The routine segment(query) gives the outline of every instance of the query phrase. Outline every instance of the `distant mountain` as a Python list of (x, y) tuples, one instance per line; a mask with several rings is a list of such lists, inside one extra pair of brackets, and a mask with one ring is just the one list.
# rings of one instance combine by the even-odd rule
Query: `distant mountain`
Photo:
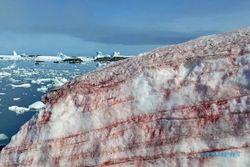
[(250, 27), (239, 31), (217, 35), (213, 35), (199, 38), (182, 44), (159, 48), (136, 57), (116, 62), (79, 77), (74, 80), (51, 92), (43, 98), (46, 107), (24, 125), (18, 133), (2, 151), (0, 155), (0, 167), (13, 166), (33, 166), (37, 167), (52, 166), (68, 166), (72, 167), (81, 166), (165, 166), (169, 167), (186, 166), (198, 167), (203, 166), (207, 167), (216, 166), (249, 166), (250, 162), (250, 51)]

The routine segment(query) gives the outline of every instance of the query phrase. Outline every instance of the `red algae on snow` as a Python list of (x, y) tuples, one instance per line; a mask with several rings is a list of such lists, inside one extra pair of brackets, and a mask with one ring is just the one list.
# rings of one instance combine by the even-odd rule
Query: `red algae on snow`
[[(213, 166), (247, 166), (250, 162), (250, 76), (250, 27), (235, 32), (203, 37), (181, 44), (160, 48), (136, 57), (113, 63), (103, 68), (79, 77), (74, 80), (51, 92), (42, 99), (47, 106), (22, 127), (18, 134), (13, 137), (10, 143), (2, 151), (0, 155), (0, 167), (15, 166), (107, 166), (202, 166), (206, 167)], [(225, 155), (231, 155), (225, 160)]]

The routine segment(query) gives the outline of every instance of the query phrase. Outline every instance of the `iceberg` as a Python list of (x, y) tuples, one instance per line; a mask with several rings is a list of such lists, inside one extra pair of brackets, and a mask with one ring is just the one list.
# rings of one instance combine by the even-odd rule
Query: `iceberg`
[(29, 111), (29, 108), (22, 107), (16, 106), (12, 106), (8, 107), (9, 110), (15, 112), (17, 114), (22, 114)]

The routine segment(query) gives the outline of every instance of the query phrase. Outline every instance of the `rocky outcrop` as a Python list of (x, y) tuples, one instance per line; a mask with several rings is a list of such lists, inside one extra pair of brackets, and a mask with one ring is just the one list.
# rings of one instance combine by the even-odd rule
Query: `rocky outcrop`
[(137, 57), (120, 61), (77, 78), (45, 96), (43, 100), (47, 106), (22, 127), (18, 134), (11, 138), (11, 142), (0, 153), (0, 167), (15, 166), (107, 166), (207, 166), (250, 166), (250, 160), (250, 41), (250, 27), (231, 33), (203, 37), (182, 44), (160, 48)]

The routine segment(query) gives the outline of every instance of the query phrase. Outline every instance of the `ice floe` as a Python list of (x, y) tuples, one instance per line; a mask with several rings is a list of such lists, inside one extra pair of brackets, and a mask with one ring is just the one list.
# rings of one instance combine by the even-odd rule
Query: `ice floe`
[(40, 84), (38, 85), (43, 84), (46, 82), (50, 82), (51, 80), (51, 78), (43, 78), (39, 79), (33, 80), (30, 82), (33, 84)]
[(53, 79), (54, 86), (57, 87), (61, 86), (68, 81), (66, 78), (59, 77), (55, 77), (55, 79)]
[(27, 88), (31, 87), (31, 84), (27, 83), (26, 84), (22, 84), (18, 85), (11, 84), (12, 88)]
[(19, 115), (20, 114), (22, 114), (26, 112), (32, 111), (36, 110), (34, 111), (37, 111), (45, 107), (45, 104), (43, 102), (39, 101), (36, 102), (28, 106), (28, 108), (26, 107), (12, 106), (8, 107), (9, 110), (14, 112)]
[(48, 91), (48, 87), (44, 86), (43, 86), (39, 88), (37, 88), (38, 93), (39, 92), (46, 93)]
[(29, 109), (32, 110), (36, 110), (37, 111), (45, 107), (45, 104), (43, 102), (39, 101), (38, 101), (34, 103), (30, 105), (29, 104)]
[(11, 76), (11, 73), (10, 73), (3, 71), (4, 72), (0, 72), (0, 79), (3, 78), (10, 76)]
[(17, 80), (13, 78), (9, 78), (9, 81), (14, 84), (21, 82), (21, 80)]
[(14, 100), (12, 101), (17, 101), (21, 99), (22, 98), (17, 97), (12, 99)]
[(7, 108), (10, 109), (8, 110), (15, 112), (17, 113), (15, 114), (22, 114), (29, 111), (31, 109), (24, 107), (15, 106), (11, 106)]
[(54, 56), (39, 56), (33, 59), (36, 61), (53, 61), (51, 62), (56, 61), (60, 61), (64, 60), (60, 57)]
[(7, 140), (8, 138), (8, 136), (6, 134), (2, 133), (0, 133), (0, 141), (3, 140)]

